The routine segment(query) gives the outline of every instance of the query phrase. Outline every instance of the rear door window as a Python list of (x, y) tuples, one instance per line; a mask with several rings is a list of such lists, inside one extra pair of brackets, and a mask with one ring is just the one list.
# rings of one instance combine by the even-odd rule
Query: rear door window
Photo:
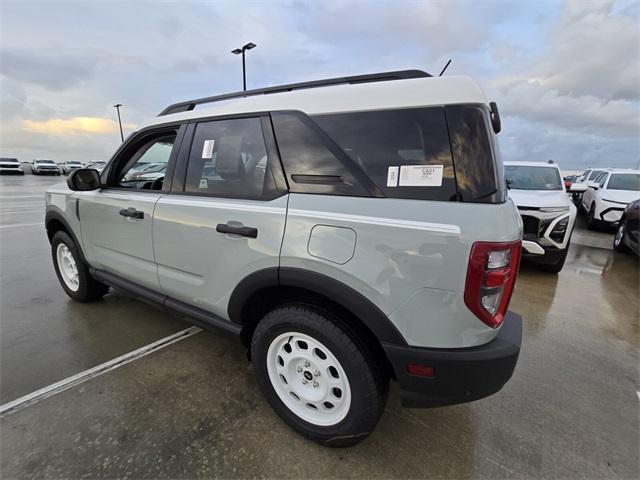
[(456, 183), (444, 109), (440, 107), (364, 112), (354, 112), (312, 116), (313, 120), (336, 142), (352, 161), (383, 193), (387, 197), (413, 199), (449, 201), (457, 199)]
[(233, 198), (262, 199), (273, 192), (275, 187), (269, 168), (269, 160), (259, 117), (212, 121), (198, 123), (195, 130), (189, 158), (185, 187), (185, 192), (197, 194)]

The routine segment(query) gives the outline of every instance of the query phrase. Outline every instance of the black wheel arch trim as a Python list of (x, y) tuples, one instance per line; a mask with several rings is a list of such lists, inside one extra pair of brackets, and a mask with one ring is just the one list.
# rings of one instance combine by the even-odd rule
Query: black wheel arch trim
[(54, 235), (49, 235), (49, 226), (52, 221), (56, 221), (61, 223), (64, 227), (66, 231), (71, 237), (74, 242), (83, 262), (88, 266), (90, 266), (86, 259), (83, 252), (81, 244), (78, 239), (74, 231), (69, 224), (65, 218), (63, 214), (55, 210), (47, 210), (45, 217), (45, 228), (50, 241)]
[(363, 322), (381, 342), (399, 345), (407, 345), (406, 341), (397, 328), (379, 308), (360, 293), (351, 287), (326, 275), (308, 270), (294, 267), (270, 267), (250, 274), (238, 283), (231, 295), (228, 306), (228, 314), (231, 321), (239, 325), (243, 324), (242, 316), (244, 307), (249, 298), (263, 288), (282, 286), (302, 288), (324, 296), (347, 309)]

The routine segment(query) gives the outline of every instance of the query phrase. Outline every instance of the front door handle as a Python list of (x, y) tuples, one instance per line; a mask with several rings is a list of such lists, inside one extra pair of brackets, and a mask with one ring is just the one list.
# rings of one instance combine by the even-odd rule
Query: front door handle
[(241, 226), (234, 226), (226, 224), (217, 224), (216, 229), (217, 232), (221, 233), (238, 235), (251, 238), (257, 238), (258, 232), (257, 228)]
[(134, 207), (130, 207), (127, 209), (121, 209), (118, 214), (125, 217), (129, 217), (137, 219), (143, 219), (144, 217), (144, 213), (145, 212), (136, 210)]

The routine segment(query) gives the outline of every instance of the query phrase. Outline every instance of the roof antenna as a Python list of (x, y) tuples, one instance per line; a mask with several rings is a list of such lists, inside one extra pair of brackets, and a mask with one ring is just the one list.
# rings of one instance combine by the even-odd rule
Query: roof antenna
[(442, 76), (446, 70), (449, 66), (452, 60), (450, 58), (440, 73), (439, 76)]

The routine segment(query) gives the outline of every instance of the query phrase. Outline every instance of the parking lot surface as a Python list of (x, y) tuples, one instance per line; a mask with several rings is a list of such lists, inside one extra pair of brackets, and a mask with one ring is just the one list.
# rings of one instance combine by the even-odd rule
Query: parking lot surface
[[(401, 409), (394, 385), (378, 428), (359, 446), (341, 450), (319, 447), (291, 431), (272, 411), (260, 393), (243, 349), (237, 343), (203, 332), (1, 418), (0, 470), (3, 478), (198, 478), (202, 477), (365, 478), (437, 477), (442, 478), (639, 478), (638, 429), (639, 270), (637, 258), (611, 251), (612, 232), (586, 232), (579, 221), (565, 268), (559, 275), (546, 274), (524, 264), (510, 308), (524, 316), (525, 326), (521, 358), (512, 379), (499, 394), (473, 403), (426, 410)], [(70, 302), (57, 283), (43, 226), (43, 191), (58, 179), (26, 177), (0, 177), (1, 360), (0, 395), (2, 404), (183, 329), (188, 325), (156, 309), (113, 292), (99, 303), (82, 305)]]

